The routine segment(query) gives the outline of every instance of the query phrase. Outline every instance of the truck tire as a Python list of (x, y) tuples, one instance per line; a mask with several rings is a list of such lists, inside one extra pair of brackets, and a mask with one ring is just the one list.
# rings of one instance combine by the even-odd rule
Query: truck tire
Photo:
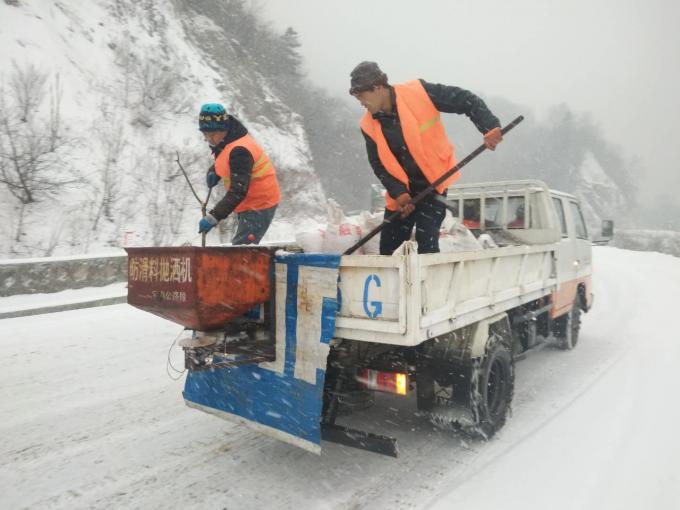
[(504, 424), (509, 411), (514, 391), (514, 366), (511, 352), (509, 347), (500, 337), (493, 334), (488, 343), (484, 357), (473, 366), (470, 390), (470, 400), (474, 423), (472, 429), (473, 433), (487, 439), (493, 436)]
[(578, 296), (570, 311), (566, 314), (555, 320), (554, 335), (558, 342), (558, 347), (563, 350), (572, 350), (577, 345), (580, 330), (581, 316), (581, 309)]

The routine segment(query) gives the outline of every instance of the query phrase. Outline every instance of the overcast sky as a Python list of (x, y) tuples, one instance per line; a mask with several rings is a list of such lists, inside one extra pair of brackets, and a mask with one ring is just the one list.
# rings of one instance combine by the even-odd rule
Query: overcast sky
[(347, 96), (350, 70), (361, 60), (376, 60), (394, 83), (416, 78), (468, 88), (481, 96), (500, 96), (529, 107), (540, 116), (552, 105), (566, 103), (576, 112), (591, 112), (609, 140), (620, 145), (625, 157), (639, 156), (647, 173), (640, 181), (641, 188), (649, 195), (680, 192), (680, 113), (680, 0), (447, 0), (422, 0), (415, 2), (380, 0), (321, 1), (317, 0), (262, 0), (257, 3), (277, 29), (293, 26), (298, 31), (309, 77), (336, 95)]

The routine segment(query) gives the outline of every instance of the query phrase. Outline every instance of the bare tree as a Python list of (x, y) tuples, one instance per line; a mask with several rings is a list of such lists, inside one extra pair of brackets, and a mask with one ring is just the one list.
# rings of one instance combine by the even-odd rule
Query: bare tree
[[(65, 185), (76, 181), (63, 163), (62, 159), (72, 142), (62, 134), (60, 116), (62, 90), (58, 75), (49, 86), (49, 107), (42, 107), (48, 94), (49, 74), (40, 71), (33, 65), (19, 66), (14, 63), (7, 87), (4, 80), (0, 81), (0, 183), (18, 203), (14, 210), (12, 253), (18, 253), (22, 245), (28, 246), (25, 236), (32, 205), (57, 196)], [(49, 240), (48, 251), (52, 251), (58, 240), (58, 235)], [(34, 248), (41, 249), (37, 243)]]
[[(18, 210), (16, 216), (16, 221), (14, 237), (14, 243), (18, 244), (21, 243), (24, 229), (24, 224), (26, 217), (26, 203), (20, 202)], [(16, 252), (16, 246), (12, 246), (12, 252)]]
[(122, 69), (122, 78), (119, 84), (121, 90), (120, 97), (124, 108), (129, 108), (130, 96), (130, 88), (132, 69), (135, 63), (134, 55), (131, 50), (129, 42), (129, 32), (125, 31), (123, 35), (120, 43), (113, 42), (108, 45), (114, 52), (115, 57), (114, 62)]
[(63, 95), (63, 89), (62, 87), (59, 73), (57, 73), (50, 89), (50, 121), (48, 125), (49, 129), (49, 137), (50, 147), (52, 151), (56, 151), (57, 145), (60, 137), (61, 129), (61, 102)]
[(181, 74), (174, 70), (180, 68), (181, 64), (172, 60), (162, 61), (153, 58), (145, 59), (136, 54), (127, 42), (113, 45), (116, 55), (116, 62), (122, 70), (122, 77), (119, 85), (121, 90), (119, 94), (125, 107), (134, 110), (134, 122), (146, 127), (153, 126), (155, 116), (161, 116), (167, 114), (179, 114), (188, 112), (191, 105), (185, 94), (182, 86), (183, 78)]
[(152, 115), (161, 115), (165, 113), (182, 113), (188, 111), (188, 106), (186, 102), (181, 100), (181, 90), (179, 86), (181, 82), (181, 76), (166, 66), (161, 66), (155, 62), (147, 60), (138, 64), (134, 69), (132, 87), (136, 103), (137, 119), (141, 124), (150, 127), (153, 123)]
[[(143, 203), (143, 211), (147, 218), (151, 241), (154, 246), (160, 246), (179, 241), (182, 223), (191, 193), (181, 173), (174, 160), (175, 154), (167, 148), (160, 146), (138, 158), (139, 162), (135, 167), (145, 169), (143, 174), (137, 173), (137, 195)], [(186, 160), (190, 166), (197, 159), (191, 155)]]
[(58, 193), (65, 184), (74, 182), (60, 166), (61, 161), (60, 157), (69, 145), (69, 141), (60, 134), (59, 117), (60, 102), (57, 85), (50, 100), (50, 120), (45, 123), (45, 118), (41, 113), (41, 106), (45, 99), (45, 91), (42, 85), (47, 79), (47, 75), (38, 71), (30, 65), (22, 69), (17, 67), (11, 77), (9, 92), (0, 82), (0, 181), (19, 202), (25, 205), (40, 201)]
[(31, 63), (22, 68), (14, 60), (12, 63), (13, 72), (10, 78), (10, 91), (14, 98), (16, 110), (19, 112), (21, 122), (28, 122), (29, 114), (34, 114), (38, 109), (44, 98), (44, 88), (47, 74), (38, 70), (38, 68)]
[(64, 221), (62, 218), (55, 226), (51, 231), (47, 239), (46, 238), (46, 243), (43, 249), (43, 256), (47, 257), (52, 256), (53, 252), (58, 246), (62, 236), (64, 228)]
[(102, 104), (99, 109), (102, 113), (103, 122), (99, 121), (93, 126), (93, 130), (97, 135), (98, 145), (102, 149), (100, 169), (95, 183), (97, 208), (94, 212), (92, 230), (97, 230), (102, 215), (109, 221), (113, 222), (115, 205), (120, 197), (123, 172), (120, 166), (120, 160), (127, 141), (124, 136), (123, 123), (119, 116), (109, 111), (106, 105)]

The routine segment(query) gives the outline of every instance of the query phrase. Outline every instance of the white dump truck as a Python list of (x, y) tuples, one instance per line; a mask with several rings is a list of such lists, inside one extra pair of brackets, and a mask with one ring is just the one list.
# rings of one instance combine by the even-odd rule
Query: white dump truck
[[(451, 213), (477, 237), (485, 234), (487, 249), (418, 255), (415, 242), (406, 242), (393, 256), (312, 254), (264, 247), (196, 248), (130, 249), (129, 303), (184, 324), (189, 331), (182, 343), (188, 372), (184, 393), (186, 405), (247, 424), (262, 432), (318, 453), (322, 439), (397, 456), (395, 439), (342, 426), (338, 422), (339, 411), (361, 408), (356, 402), (369, 402), (372, 391), (405, 395), (415, 392), (414, 404), (437, 424), (453, 425), (487, 438), (503, 426), (514, 393), (514, 361), (548, 338), (564, 349), (574, 349), (578, 339), (581, 312), (587, 312), (593, 303), (591, 244), (577, 198), (551, 189), (538, 180), (526, 180), (452, 186), (443, 200)], [(188, 285), (184, 302), (177, 282), (143, 280), (143, 258), (179, 259)], [(216, 320), (191, 321), (182, 306), (190, 308)], [(220, 257), (228, 262), (222, 265), (208, 262)], [(220, 306), (235, 313), (220, 316)], [(202, 297), (201, 286), (209, 288)]]

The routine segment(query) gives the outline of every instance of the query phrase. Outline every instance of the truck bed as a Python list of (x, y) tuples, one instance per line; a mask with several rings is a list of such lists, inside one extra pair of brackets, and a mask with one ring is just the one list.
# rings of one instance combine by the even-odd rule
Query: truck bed
[(337, 315), (335, 337), (340, 338), (405, 346), (415, 346), (429, 339), (498, 314), (556, 291), (555, 260), (556, 244), (493, 248), (480, 251), (427, 254), (417, 255), (414, 243), (404, 243), (402, 252), (391, 257), (364, 255), (343, 256), (341, 260), (339, 289), (340, 311)]

